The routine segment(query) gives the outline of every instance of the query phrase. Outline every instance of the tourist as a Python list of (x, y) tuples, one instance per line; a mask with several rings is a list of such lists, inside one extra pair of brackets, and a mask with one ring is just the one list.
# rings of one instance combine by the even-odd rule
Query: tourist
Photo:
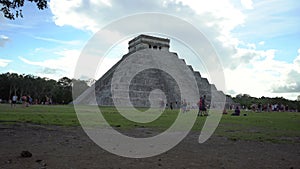
[(204, 95), (202, 99), (202, 111), (204, 116), (208, 116), (207, 110), (206, 107), (206, 103), (205, 98), (206, 100), (206, 95)]
[(224, 115), (228, 114), (226, 108), (223, 109), (223, 114), (226, 114)]
[(183, 113), (187, 112), (187, 103), (185, 99), (183, 100), (181, 106), (182, 104), (182, 111)]
[(43, 104), (48, 105), (49, 103), (49, 98), (46, 94), (45, 99), (45, 103)]
[(235, 112), (230, 115), (234, 116), (240, 116), (240, 110), (238, 106), (237, 105), (234, 111)]
[(52, 105), (53, 103), (52, 97), (49, 97), (49, 105)]
[(257, 107), (257, 111), (260, 112), (262, 111), (262, 104), (260, 102)]
[(28, 104), (31, 105), (32, 105), (32, 96), (31, 98), (29, 94), (28, 97)]
[(177, 100), (175, 103), (175, 109), (178, 109), (179, 107)]
[(23, 107), (27, 107), (27, 96), (25, 95), (23, 95), (21, 99), (22, 101)]
[(165, 104), (163, 99), (160, 99), (160, 110), (161, 112), (164, 108)]
[(198, 108), (199, 108), (198, 112), (198, 116), (202, 116), (202, 97), (200, 97), (200, 99), (198, 103)]
[(11, 104), (11, 108), (14, 107), (15, 109), (16, 105), (16, 101), (17, 103), (18, 96), (14, 95), (12, 98)]
[(170, 102), (170, 109), (173, 110), (173, 104), (174, 103)]
[(191, 107), (191, 106), (190, 102), (187, 102), (187, 104), (186, 111), (190, 111)]

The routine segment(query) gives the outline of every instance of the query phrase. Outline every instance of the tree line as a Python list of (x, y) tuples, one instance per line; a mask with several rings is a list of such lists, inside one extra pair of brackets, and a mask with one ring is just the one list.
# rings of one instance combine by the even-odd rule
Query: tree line
[(52, 102), (56, 104), (66, 104), (70, 103), (73, 99), (72, 92), (72, 87), (76, 82), (76, 96), (78, 96), (89, 87), (86, 81), (75, 79), (71, 79), (67, 77), (60, 78), (58, 81), (51, 79), (47, 78), (43, 78), (31, 75), (20, 74), (14, 73), (5, 73), (0, 75), (0, 99), (4, 102), (9, 102), (12, 98), (13, 95), (17, 95), (19, 100), (23, 96), (30, 96), (37, 104), (45, 103), (47, 98), (51, 98)]
[(282, 97), (274, 97), (276, 98), (265, 97), (263, 96), (260, 98), (253, 97), (247, 94), (238, 94), (236, 97), (232, 98), (234, 102), (239, 103), (241, 107), (248, 108), (246, 109), (251, 109), (254, 107), (252, 106), (257, 106), (261, 105), (263, 107), (269, 105), (278, 105), (278, 106), (282, 105), (292, 111), (300, 111), (300, 101), (294, 100), (289, 100)]
[[(9, 102), (12, 98), (13, 95), (17, 95), (20, 100), (22, 96), (29, 96), (34, 99), (34, 103), (36, 100), (38, 104), (45, 103), (47, 98), (51, 98), (52, 102), (56, 104), (67, 104), (71, 102), (75, 98), (78, 96), (88, 88), (88, 81), (86, 81), (75, 79), (71, 79), (67, 77), (60, 78), (59, 80), (55, 80), (47, 78), (42, 78), (37, 76), (21, 74), (13, 73), (5, 73), (0, 75), (0, 99), (4, 102)], [(232, 98), (234, 102), (239, 103), (241, 107), (243, 107), (251, 110), (253, 105), (259, 105), (263, 106), (270, 105), (283, 105), (291, 110), (296, 110), (300, 111), (300, 101), (294, 101), (286, 99), (282, 97), (277, 97), (273, 98), (267, 97), (263, 97), (259, 98), (253, 97), (247, 94), (240, 94)], [(76, 86), (75, 94), (74, 92), (72, 96), (72, 87)]]

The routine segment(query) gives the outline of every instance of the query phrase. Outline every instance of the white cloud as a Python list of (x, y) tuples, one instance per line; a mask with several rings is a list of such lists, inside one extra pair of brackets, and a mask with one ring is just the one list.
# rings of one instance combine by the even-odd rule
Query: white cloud
[(241, 0), (241, 3), (245, 9), (253, 9), (253, 4), (252, 0)]
[[(96, 1), (92, 1), (74, 0), (70, 1), (60, 0), (53, 0), (49, 3), (51, 11), (54, 15), (53, 19), (54, 19), (56, 25), (62, 26), (66, 25), (70, 25), (76, 28), (81, 29), (89, 30), (95, 32), (100, 28), (98, 24), (94, 21), (95, 17), (91, 17), (90, 18), (89, 13), (96, 14), (98, 13), (96, 9), (100, 7), (101, 7), (101, 2), (100, 4)], [(100, 15), (98, 15), (99, 20), (101, 18)], [(87, 11), (90, 10), (89, 12)]]
[[(69, 25), (79, 29), (90, 31), (94, 33), (100, 28), (121, 17), (123, 17), (141, 12), (160, 12), (180, 17), (190, 22), (198, 28), (211, 42), (220, 56), (220, 59), (224, 67), (228, 91), (234, 91), (237, 93), (247, 93), (258, 97), (272, 95), (276, 96), (278, 94), (272, 92), (274, 86), (286, 85), (289, 73), (293, 70), (300, 72), (300, 55), (291, 63), (274, 60), (277, 49), (257, 50), (256, 44), (242, 41), (238, 36), (257, 36), (262, 35), (271, 37), (282, 32), (290, 32), (285, 30), (289, 30), (294, 31), (291, 27), (296, 24), (291, 24), (290, 19), (286, 20), (282, 17), (277, 17), (280, 13), (288, 10), (283, 1), (276, 0), (272, 2), (261, 1), (254, 4), (252, 0), (242, 0), (237, 2), (240, 4), (234, 4), (229, 0), (209, 0), (211, 1), (203, 0), (198, 1), (192, 0), (167, 0), (161, 1), (157, 0), (149, 1), (137, 1), (133, 2), (129, 0), (118, 1), (114, 0), (99, 1), (93, 0), (88, 1), (78, 0), (71, 1), (57, 0), (50, 0), (50, 8), (54, 16), (53, 19), (56, 24), (60, 26)], [(246, 31), (238, 34), (233, 34), (236, 28), (243, 28), (247, 25), (247, 29), (255, 32)], [(292, 93), (285, 93), (285, 97), (293, 97)], [(258, 45), (264, 45), (265, 41), (259, 41)], [(113, 64), (117, 60), (110, 60), (109, 63)], [(287, 2), (287, 6), (292, 6), (291, 2)], [(237, 9), (239, 5), (242, 5), (243, 9)], [(259, 23), (261, 29), (257, 30)], [(245, 12), (245, 9), (253, 9)], [(131, 26), (139, 26), (138, 23)], [(181, 56), (185, 55), (178, 51)], [(102, 70), (108, 69), (109, 65)], [(175, 33), (176, 28), (172, 29)], [(281, 25), (287, 25), (282, 28)]]
[[(202, 24), (209, 26), (218, 27), (223, 35), (229, 36), (229, 32), (237, 26), (243, 24), (245, 20), (245, 16), (239, 9), (235, 8), (233, 4), (228, 0), (218, 1), (220, 0), (212, 0), (208, 1), (204, 0), (197, 1), (193, 0), (179, 0), (181, 1), (178, 1), (183, 3), (183, 5), (188, 5), (188, 7), (195, 11), (198, 16), (196, 17), (201, 17), (206, 18), (205, 22)], [(201, 23), (198, 23), (194, 25), (198, 25)]]
[(265, 41), (261, 41), (257, 44), (262, 45), (266, 44), (265, 43)]
[(294, 62), (293, 62), (295, 66), (295, 71), (296, 69), (299, 73), (300, 71), (300, 47), (298, 50), (298, 55), (294, 60)]
[(249, 64), (242, 64), (238, 65), (236, 69), (225, 69), (226, 81), (227, 89), (229, 93), (232, 90), (238, 91), (238, 93), (243, 93), (250, 94), (255, 97), (268, 96), (274, 97), (277, 96), (281, 96), (290, 99), (295, 100), (295, 95), (300, 95), (300, 81), (297, 79), (300, 79), (300, 66), (297, 61), (300, 57), (299, 56), (295, 59), (293, 63), (288, 63), (284, 61), (277, 61), (273, 59), (276, 53), (276, 50), (268, 50), (266, 51), (254, 51), (254, 57), (250, 60)]
[(278, 84), (273, 86), (273, 91), (277, 93), (300, 93), (300, 49), (298, 49), (298, 55), (291, 64), (285, 64), (287, 65), (282, 68), (286, 70), (282, 72), (283, 78), (283, 80)]
[(38, 36), (34, 38), (36, 39), (46, 41), (51, 42), (67, 45), (76, 45), (80, 44), (80, 41), (78, 40), (74, 40), (70, 41), (60, 40), (51, 38), (39, 37)]
[[(241, 42), (236, 38), (232, 37), (231, 31), (238, 26), (243, 24), (245, 20), (245, 15), (228, 0), (221, 1), (215, 0), (208, 1), (180, 0), (175, 1), (171, 0), (160, 1), (158, 0), (150, 1), (132, 2), (128, 0), (120, 1), (113, 0), (109, 1), (110, 5), (106, 5), (97, 1), (85, 1), (85, 3), (81, 0), (70, 1), (54, 0), (50, 2), (50, 8), (54, 16), (55, 23), (60, 26), (66, 25), (70, 25), (76, 28), (96, 32), (99, 28), (112, 21), (121, 17), (139, 12), (160, 12), (174, 15), (187, 20), (196, 26), (214, 45), (217, 51), (222, 54), (221, 59), (225, 67), (235, 67), (242, 62), (249, 62), (248, 59), (251, 59), (252, 55), (248, 56), (243, 56), (234, 58), (235, 60), (233, 65), (231, 61), (238, 51), (243, 51), (237, 48)], [(177, 32), (176, 27), (174, 27), (172, 31)], [(139, 26), (138, 23), (131, 26)], [(170, 23), (170, 27), (172, 27), (172, 23)]]
[(4, 47), (5, 45), (9, 40), (9, 38), (8, 37), (4, 35), (0, 35), (0, 47)]
[(225, 0), (221, 1), (215, 0), (208, 1), (204, 0), (200, 1), (188, 0), (180, 0), (176, 1), (172, 0), (159, 1), (161, 0), (145, 1), (133, 2), (129, 0), (117, 1), (118, 0), (104, 1), (100, 1), (90, 0), (86, 1), (80, 0), (69, 1), (61, 0), (52, 0), (50, 3), (50, 8), (54, 16), (53, 19), (58, 26), (70, 25), (76, 28), (95, 32), (105, 25), (116, 19), (133, 14), (143, 12), (159, 12), (176, 15), (188, 19), (196, 17), (205, 22), (201, 23), (205, 26), (209, 25), (211, 26), (215, 25), (224, 30), (231, 30), (236, 26), (244, 22), (245, 16), (231, 4), (229, 0)]
[(5, 59), (0, 59), (0, 67), (5, 67), (11, 62), (13, 61)]
[(42, 68), (42, 71), (37, 72), (38, 75), (43, 77), (45, 76), (49, 77), (50, 74), (54, 77), (50, 77), (56, 79), (60, 78), (64, 76), (70, 77), (72, 78), (74, 73), (74, 69), (78, 59), (80, 52), (79, 50), (64, 50), (59, 52), (57, 52), (53, 53), (59, 57), (55, 59), (50, 59), (42, 61), (32, 61), (25, 58), (19, 55), (19, 59), (23, 61), (25, 63), (31, 65), (37, 66)]
[[(237, 47), (240, 42), (237, 38), (232, 37), (231, 32), (233, 29), (245, 22), (245, 15), (228, 0), (219, 1), (215, 0), (206, 1), (206, 0), (199, 1), (189, 0), (180, 0), (176, 1), (172, 0), (168, 0), (162, 1), (158, 0), (133, 2), (129, 0), (119, 1), (113, 0), (109, 1), (109, 6), (106, 5), (98, 1), (87, 1), (77, 0), (73, 1), (53, 0), (50, 3), (50, 8), (54, 16), (55, 23), (60, 26), (66, 25), (70, 25), (76, 28), (95, 32), (100, 28), (113, 21), (119, 18), (140, 12), (160, 12), (177, 16), (190, 22), (198, 28), (214, 45), (219, 54), (221, 52), (224, 63), (224, 66), (229, 66), (228, 61), (237, 51)], [(176, 32), (178, 28), (174, 27), (172, 31)], [(138, 22), (137, 24), (131, 26), (139, 26)], [(170, 27), (172, 27), (172, 23), (170, 23)], [(186, 32), (186, 33), (188, 37), (188, 32)]]
[[(58, 52), (54, 52), (53, 55), (59, 56), (55, 59), (51, 59), (40, 61), (34, 61), (24, 58), (26, 57), (19, 56), (19, 59), (23, 62), (27, 64), (39, 67), (40, 68), (35, 71), (36, 75), (42, 77), (46, 77), (57, 80), (58, 79), (66, 76), (67, 77), (72, 78), (74, 77), (74, 73), (79, 56), (81, 51), (77, 50), (65, 50)], [(116, 50), (120, 50), (118, 46), (113, 48), (109, 51), (107, 55), (99, 64), (97, 72), (95, 72), (95, 76), (93, 77), (84, 77), (87, 78), (95, 78), (99, 78), (106, 72), (119, 60), (121, 56), (119, 52)], [(0, 60), (0, 65), (1, 67), (2, 60)], [(116, 53), (119, 56), (115, 57)]]

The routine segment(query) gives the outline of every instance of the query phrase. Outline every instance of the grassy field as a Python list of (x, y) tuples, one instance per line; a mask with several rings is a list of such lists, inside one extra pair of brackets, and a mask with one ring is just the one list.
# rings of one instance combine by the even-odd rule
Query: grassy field
[[(242, 112), (241, 114), (247, 113), (247, 116), (234, 117), (229, 115), (230, 111), (228, 115), (223, 115), (220, 123), (215, 133), (218, 136), (223, 136), (235, 141), (236, 140), (249, 140), (273, 142), (277, 143), (281, 142), (296, 143), (300, 143), (300, 113), (284, 112), (265, 112), (261, 113), (249, 112)], [(69, 105), (59, 106), (37, 105), (24, 108), (20, 105), (17, 105), (17, 108), (11, 108), (10, 105), (4, 104), (0, 104), (0, 123), (4, 124), (25, 123), (30, 123), (48, 125), (73, 126), (78, 126), (80, 125), (75, 112), (73, 106)], [(148, 127), (163, 130), (168, 128), (173, 123), (177, 116), (178, 111), (167, 110), (156, 120), (150, 123), (142, 124), (129, 121), (124, 118), (119, 114), (118, 114), (116, 109), (111, 107), (102, 107), (101, 110), (104, 116), (111, 126), (117, 127), (121, 129), (128, 129), (136, 127)], [(205, 121), (205, 117), (198, 117), (193, 127), (193, 131), (200, 131)]]

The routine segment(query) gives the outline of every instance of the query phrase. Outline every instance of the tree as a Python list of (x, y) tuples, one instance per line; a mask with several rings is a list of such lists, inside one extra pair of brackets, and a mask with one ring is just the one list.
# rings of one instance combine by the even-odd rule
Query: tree
[(4, 73), (6, 74), (1, 74), (0, 77), (0, 98), (4, 100), (8, 100), (10, 99), (10, 95), (12, 91), (11, 90), (9, 75), (9, 73)]
[(20, 78), (18, 74), (14, 73), (10, 74), (8, 74), (9, 86), (10, 84), (9, 94), (8, 98), (10, 98), (12, 94), (15, 95), (17, 95), (17, 92), (19, 88), (21, 85), (19, 80)]
[(24, 75), (26, 74), (19, 75), (15, 73), (6, 73), (4, 74), (0, 74), (0, 98), (7, 102), (14, 94), (20, 98), (24, 95), (28, 95), (39, 103), (44, 102), (51, 98), (53, 103), (62, 104), (66, 104), (70, 103), (73, 99), (72, 94), (72, 86), (76, 86), (74, 94), (75, 92), (74, 99), (78, 96), (88, 88), (87, 82), (82, 80), (74, 79), (70, 79), (66, 77), (61, 78), (57, 81), (52, 79), (38, 77), (31, 75)]
[(278, 97), (272, 98), (261, 96), (263, 97), (259, 98), (251, 97), (250, 95), (246, 94), (240, 94), (233, 98), (233, 100), (237, 103), (238, 103), (243, 106), (246, 106), (249, 110), (251, 107), (251, 105), (256, 104), (256, 105), (261, 104), (267, 106), (265, 105), (273, 104), (273, 105), (277, 104), (281, 104), (288, 107), (290, 111), (291, 110), (298, 110), (300, 113), (300, 101), (295, 101), (297, 100), (291, 101), (293, 100), (288, 100), (282, 97)]
[[(10, 20), (14, 20), (14, 19), (19, 17), (23, 17), (22, 10), (23, 7), (25, 3), (25, 0), (0, 0), (0, 10), (3, 14), (4, 17), (10, 19)], [(43, 10), (47, 8), (47, 0), (26, 0), (32, 3), (35, 3), (37, 7), (39, 10)]]
[(63, 104), (68, 103), (72, 101), (72, 79), (67, 78), (69, 77), (64, 77), (60, 79), (59, 79), (57, 83), (56, 92), (55, 92), (57, 99), (56, 97), (56, 102), (61, 103)]

